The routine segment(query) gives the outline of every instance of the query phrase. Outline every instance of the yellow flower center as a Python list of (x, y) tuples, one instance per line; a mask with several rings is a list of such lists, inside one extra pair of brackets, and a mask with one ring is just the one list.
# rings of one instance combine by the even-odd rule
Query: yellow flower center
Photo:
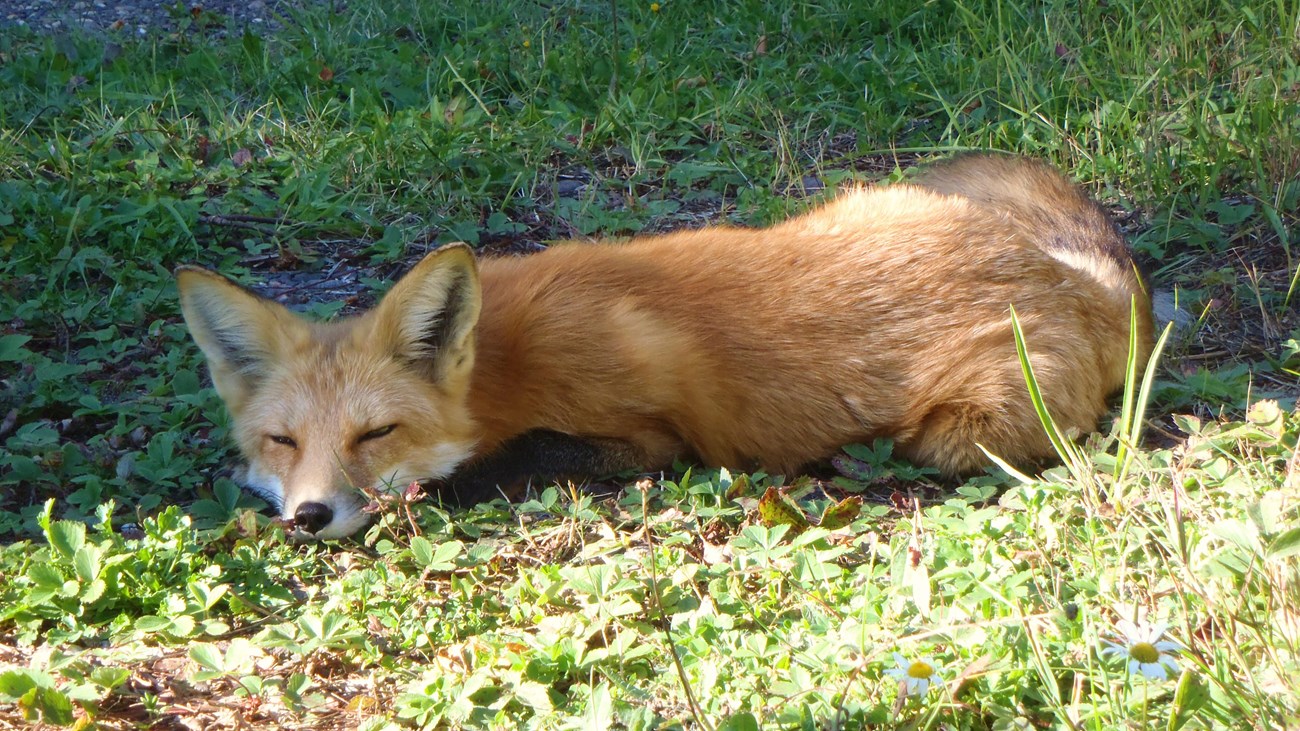
[(650, 3), (650, 8), (651, 12), (657, 13), (661, 10), (661, 5), (656, 2)]
[(1139, 642), (1130, 646), (1129, 653), (1132, 659), (1144, 664), (1154, 663), (1159, 659), (1160, 653), (1158, 649), (1150, 643), (1144, 642)]
[(912, 678), (919, 679), (927, 679), (933, 675), (934, 671), (933, 666), (921, 661), (916, 661), (911, 663), (907, 669), (907, 675)]

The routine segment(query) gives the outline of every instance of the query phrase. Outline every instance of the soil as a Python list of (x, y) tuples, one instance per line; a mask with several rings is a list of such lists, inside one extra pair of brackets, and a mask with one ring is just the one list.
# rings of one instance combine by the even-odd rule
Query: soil
[(293, 10), (308, 6), (330, 6), (337, 10), (342, 8), (343, 0), (208, 0), (201, 2), (178, 0), (0, 0), (0, 26), (26, 26), (43, 33), (57, 33), (75, 28), (92, 31), (123, 32), (142, 35), (175, 31), (182, 24), (196, 25), (214, 32), (236, 31), (273, 32), (291, 20)]

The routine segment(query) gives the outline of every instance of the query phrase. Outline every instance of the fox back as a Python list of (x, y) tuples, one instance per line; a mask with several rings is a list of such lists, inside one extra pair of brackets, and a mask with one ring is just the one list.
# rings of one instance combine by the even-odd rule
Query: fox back
[(1050, 167), (1016, 158), (971, 156), (933, 166), (910, 184), (854, 190), (811, 212), (762, 231), (719, 227), (614, 243), (572, 243), (522, 258), (476, 260), (465, 246), (444, 247), (426, 257), (367, 314), (330, 323), (311, 323), (209, 271), (183, 267), (179, 274), (183, 311), (233, 419), (250, 486), (270, 498), (304, 532), (323, 538), (349, 534), (365, 523), (357, 490), (440, 479), (461, 502), (514, 492), (528, 475), (580, 477), (665, 466), (680, 457), (743, 469), (793, 470), (834, 453), (843, 444), (887, 436), (901, 455), (952, 476), (980, 469), (988, 462), (980, 446), (1013, 463), (1030, 463), (1053, 453), (1028, 397), (1013, 343), (1008, 307), (1019, 314), (1047, 405), (1061, 428), (1090, 431), (1124, 380), (1131, 306), (1137, 305), (1142, 360), (1151, 337), (1150, 302), (1122, 239), (1102, 209)]

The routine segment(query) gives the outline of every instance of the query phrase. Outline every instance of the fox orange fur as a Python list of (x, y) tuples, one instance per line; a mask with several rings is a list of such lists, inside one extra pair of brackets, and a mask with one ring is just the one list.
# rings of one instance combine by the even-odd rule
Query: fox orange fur
[(216, 388), (231, 413), (250, 488), (269, 497), (306, 534), (327, 538), (351, 534), (366, 523), (358, 490), (442, 478), (462, 502), (514, 491), (529, 474), (578, 477), (665, 466), (680, 457), (737, 468), (788, 472), (832, 455), (842, 444), (891, 437), (897, 453), (949, 476), (979, 470), (988, 463), (979, 445), (1015, 464), (1036, 461), (1053, 453), (1029, 399), (1013, 342), (1008, 307), (1016, 308), (1048, 408), (1062, 429), (1092, 430), (1125, 377), (1130, 309), (1136, 300), (1143, 362), (1149, 352), (1152, 328), (1149, 297), (1120, 234), (1100, 207), (1053, 169), (1036, 162), (1002, 156), (966, 156), (932, 166), (907, 184), (856, 189), (810, 212), (764, 230), (718, 227), (613, 243), (574, 243), (522, 258), (476, 259), (464, 245), (446, 246), (428, 255), (366, 314), (326, 323), (310, 322), (212, 272), (184, 266), (177, 273), (185, 320), (208, 361)]

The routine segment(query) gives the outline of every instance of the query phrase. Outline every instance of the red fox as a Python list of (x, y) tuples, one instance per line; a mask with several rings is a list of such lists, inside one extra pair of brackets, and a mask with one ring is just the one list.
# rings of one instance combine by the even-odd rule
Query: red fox
[(1121, 235), (1102, 209), (1056, 171), (1041, 163), (1005, 156), (966, 156), (931, 166), (907, 184), (856, 189), (802, 216), (763, 230), (716, 227), (611, 243), (574, 243), (526, 257), (479, 260), (463, 245), (447, 245), (425, 256), (370, 312), (332, 322), (311, 322), (211, 271), (185, 266), (177, 274), (184, 318), (208, 362), (216, 389), (231, 413), (250, 488), (272, 500), (306, 537), (333, 538), (352, 534), (367, 523), (358, 489), (404, 486), (412, 481), (447, 480), (442, 497), (464, 503), (502, 494), (513, 498), (527, 476), (581, 478), (670, 465), (675, 458), (783, 474), (831, 456), (844, 444), (891, 437), (897, 454), (951, 476), (979, 470), (989, 462), (980, 445), (1014, 464), (1038, 461), (1053, 451), (1032, 407), (1014, 346), (1008, 306), (1016, 308), (1048, 408), (1062, 429), (1092, 430), (1125, 377), (1131, 305), (1137, 303), (1142, 362), (1152, 346), (1150, 299)]

